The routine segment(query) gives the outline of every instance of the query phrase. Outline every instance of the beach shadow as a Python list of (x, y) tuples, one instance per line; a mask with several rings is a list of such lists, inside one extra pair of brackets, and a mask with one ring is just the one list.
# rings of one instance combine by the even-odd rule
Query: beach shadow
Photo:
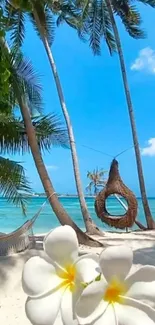
[(42, 257), (48, 261), (48, 258), (43, 250), (43, 244), (41, 243), (36, 243), (36, 247), (32, 249), (27, 249), (26, 251), (16, 254), (14, 254), (10, 256), (0, 256), (0, 288), (5, 285), (5, 284), (12, 276), (12, 280), (15, 272), (19, 271), (21, 277), (22, 272), (25, 262), (30, 258), (34, 256), (38, 256)]
[(135, 264), (150, 265), (155, 266), (155, 245), (151, 247), (141, 248), (134, 251), (134, 258), (133, 263)]
[(0, 288), (3, 282), (4, 283), (7, 279), (7, 274), (6, 270), (11, 272), (12, 268), (15, 266), (15, 262), (14, 258), (10, 256), (9, 258), (7, 257), (0, 257)]

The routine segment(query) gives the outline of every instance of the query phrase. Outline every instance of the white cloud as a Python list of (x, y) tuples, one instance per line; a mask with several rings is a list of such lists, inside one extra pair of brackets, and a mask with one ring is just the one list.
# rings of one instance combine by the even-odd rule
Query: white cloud
[(141, 148), (141, 152), (143, 156), (155, 156), (155, 138), (150, 138), (147, 143), (148, 143), (148, 146), (143, 148), (142, 150)]
[(139, 71), (143, 71), (142, 70), (152, 74), (155, 74), (155, 50), (151, 49), (150, 47), (146, 47), (140, 51), (138, 56), (132, 64), (130, 68), (131, 68), (131, 70)]
[(54, 165), (46, 165), (47, 170), (57, 170), (58, 168), (58, 166)]

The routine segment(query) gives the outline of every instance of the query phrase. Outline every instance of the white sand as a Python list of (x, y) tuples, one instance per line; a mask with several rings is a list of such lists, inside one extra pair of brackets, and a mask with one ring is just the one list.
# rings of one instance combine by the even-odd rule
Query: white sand
[[(24, 263), (28, 259), (32, 256), (36, 255), (45, 256), (44, 252), (41, 250), (30, 250), (23, 253), (17, 254), (7, 257), (1, 257), (0, 260), (0, 325), (30, 325), (30, 323), (25, 316), (24, 307), (26, 296), (23, 291), (21, 285), (21, 275)], [(134, 252), (134, 262), (133, 269), (137, 268), (141, 265), (155, 265), (155, 231), (146, 232), (124, 233), (105, 233), (105, 236), (99, 239), (106, 245), (120, 245), (124, 244), (131, 247)], [(79, 251), (85, 252), (83, 251), (100, 253), (103, 248), (92, 248), (81, 246)]]

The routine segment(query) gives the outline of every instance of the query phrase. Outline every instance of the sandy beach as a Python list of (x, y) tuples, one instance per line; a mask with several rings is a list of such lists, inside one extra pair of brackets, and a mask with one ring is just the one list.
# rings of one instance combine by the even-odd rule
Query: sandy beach
[[(26, 296), (23, 291), (21, 285), (21, 277), (23, 266), (26, 260), (33, 256), (37, 255), (45, 257), (45, 254), (41, 248), (42, 244), (41, 242), (36, 245), (37, 249), (26, 250), (26, 252), (6, 257), (0, 257), (0, 324), (11, 325), (30, 325), (30, 323), (26, 317), (24, 311), (24, 307)], [(141, 264), (142, 265), (155, 265), (155, 231), (148, 231), (144, 232), (122, 233), (105, 233), (104, 237), (98, 238), (105, 246), (112, 245), (120, 245), (124, 244), (131, 247), (134, 252), (134, 264), (131, 272), (135, 269), (139, 268)], [(80, 254), (87, 252), (94, 252), (99, 254), (103, 248), (92, 248), (84, 246), (79, 246)]]

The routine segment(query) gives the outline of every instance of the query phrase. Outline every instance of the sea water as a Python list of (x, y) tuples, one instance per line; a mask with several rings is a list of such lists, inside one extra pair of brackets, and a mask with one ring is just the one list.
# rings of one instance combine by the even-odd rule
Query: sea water
[[(4, 232), (8, 233), (16, 229), (22, 225), (25, 221), (33, 217), (37, 212), (45, 201), (45, 197), (33, 197), (28, 199), (27, 208), (27, 215), (28, 216), (24, 217), (20, 208), (16, 207), (12, 204), (8, 203), (6, 199), (0, 197), (0, 232)], [(44, 207), (35, 223), (34, 228), (33, 227), (35, 233), (44, 233), (58, 226), (59, 222), (56, 217), (48, 202)], [(70, 216), (74, 221), (80, 228), (84, 229), (84, 224), (80, 208), (79, 201), (77, 197), (60, 197), (59, 200)], [(116, 228), (111, 228), (106, 225), (96, 216), (94, 206), (94, 198), (86, 198), (87, 205), (91, 216), (94, 221), (99, 227), (105, 231), (112, 231)], [(115, 198), (109, 198), (107, 202), (107, 207), (109, 212), (114, 215), (125, 214), (124, 208), (120, 204)], [(142, 201), (138, 197), (138, 214), (137, 218), (142, 224), (146, 225), (142, 205)], [(150, 198), (148, 199), (152, 214), (155, 220), (155, 198)], [(135, 225), (132, 229), (136, 229)]]

